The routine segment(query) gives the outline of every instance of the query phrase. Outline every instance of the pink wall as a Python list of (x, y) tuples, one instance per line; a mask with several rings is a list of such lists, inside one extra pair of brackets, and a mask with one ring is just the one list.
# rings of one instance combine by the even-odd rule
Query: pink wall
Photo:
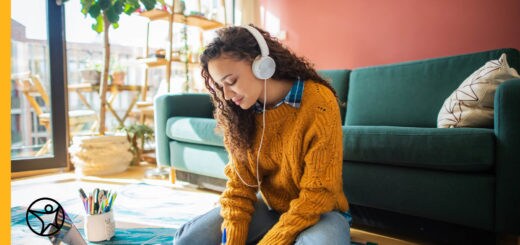
[(287, 39), (283, 42), (298, 54), (307, 57), (318, 69), (353, 68), (450, 55), (507, 47), (520, 49), (520, 0), (395, 0), (391, 1), (381, 0), (323, 0), (319, 1), (305, 0), (260, 0), (261, 7), (280, 20), (280, 30), (287, 30)]

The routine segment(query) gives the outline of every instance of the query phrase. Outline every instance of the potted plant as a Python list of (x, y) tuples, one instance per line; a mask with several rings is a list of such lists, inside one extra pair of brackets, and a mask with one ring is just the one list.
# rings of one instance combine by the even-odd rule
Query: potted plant
[(81, 78), (81, 82), (84, 83), (89, 83), (95, 85), (96, 85), (100, 84), (101, 72), (102, 68), (101, 64), (97, 63), (95, 64), (91, 64), (89, 63), (86, 68), (80, 71)]
[(144, 147), (146, 142), (153, 141), (154, 137), (154, 129), (144, 124), (133, 124), (125, 127), (119, 127), (120, 131), (126, 133), (127, 139), (131, 146), (130, 150), (133, 155), (132, 165), (137, 165), (144, 160), (143, 155)]
[(126, 73), (126, 69), (125, 66), (121, 65), (121, 63), (115, 62), (114, 67), (113, 65), (112, 71), (110, 76), (111, 84), (116, 85), (124, 85)]
[(100, 90), (99, 97), (100, 102), (99, 117), (99, 129), (97, 135), (76, 137), (73, 138), (73, 143), (69, 149), (71, 156), (71, 161), (75, 166), (76, 172), (82, 175), (96, 175), (109, 174), (126, 170), (132, 159), (132, 154), (130, 151), (130, 145), (125, 135), (105, 135), (105, 119), (107, 103), (106, 93), (107, 93), (110, 63), (110, 48), (109, 35), (110, 25), (114, 28), (118, 28), (118, 21), (122, 13), (129, 15), (141, 7), (141, 3), (147, 11), (154, 8), (157, 2), (164, 4), (164, 0), (80, 0), (82, 7), (81, 11), (86, 17), (89, 16), (96, 21), (92, 25), (92, 29), (98, 33), (103, 33), (103, 43), (104, 47), (103, 54), (103, 68), (101, 72)]

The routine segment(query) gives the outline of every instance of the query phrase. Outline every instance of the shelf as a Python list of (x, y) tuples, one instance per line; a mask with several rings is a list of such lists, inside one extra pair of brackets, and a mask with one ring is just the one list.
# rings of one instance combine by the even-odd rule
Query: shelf
[(162, 58), (144, 58), (142, 59), (137, 59), (141, 62), (145, 63), (147, 66), (148, 67), (152, 67), (163, 66), (167, 64), (167, 60)]
[(149, 101), (140, 101), (136, 103), (137, 108), (142, 108), (149, 107), (153, 106), (153, 102)]
[[(142, 59), (137, 59), (141, 62), (146, 64), (148, 68), (149, 67), (153, 67), (164, 66), (167, 64), (167, 60), (163, 58), (140, 58)], [(184, 62), (179, 59), (174, 59), (170, 62), (176, 63), (180, 63), (184, 64)], [(188, 62), (190, 66), (193, 65), (200, 64), (197, 62)]]
[(147, 18), (152, 21), (159, 20), (165, 20), (167, 21), (169, 16), (169, 12), (164, 10), (156, 9), (154, 9), (152, 10), (139, 13), (139, 15)]
[[(209, 30), (225, 26), (218, 21), (210, 20), (204, 17), (195, 15), (188, 16), (178, 13), (174, 13), (174, 23), (181, 23), (185, 24), (189, 26), (194, 26), (199, 27), (204, 30)], [(150, 21), (161, 20), (169, 21), (170, 12), (164, 10), (158, 9), (154, 9), (152, 10), (143, 12), (138, 15), (148, 18)], [(186, 23), (183, 21), (186, 16)]]

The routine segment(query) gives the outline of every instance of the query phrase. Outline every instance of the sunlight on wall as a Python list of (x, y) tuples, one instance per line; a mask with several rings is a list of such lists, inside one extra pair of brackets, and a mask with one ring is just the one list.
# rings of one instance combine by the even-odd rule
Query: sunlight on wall
[(271, 33), (272, 35), (277, 36), (280, 32), (280, 19), (269, 11), (265, 11), (267, 10), (262, 5), (260, 8), (261, 20), (261, 22), (265, 30)]
[(232, 24), (237, 25), (241, 25), (242, 15), (243, 15), (241, 10), (239, 9), (235, 9), (235, 22)]

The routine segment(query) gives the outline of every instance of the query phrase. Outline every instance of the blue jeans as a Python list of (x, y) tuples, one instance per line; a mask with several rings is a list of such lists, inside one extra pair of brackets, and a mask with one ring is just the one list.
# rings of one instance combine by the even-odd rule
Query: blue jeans
[[(332, 211), (321, 215), (320, 221), (316, 224), (302, 231), (297, 237), (295, 241), (296, 245), (311, 244), (325, 244), (329, 245), (350, 244), (350, 229), (351, 217), (349, 213), (344, 213), (336, 211)], [(207, 213), (197, 217), (183, 225), (176, 233), (174, 239), (174, 244), (179, 245), (187, 244), (192, 245), (192, 244), (203, 245), (205, 244), (212, 245), (220, 244), (222, 235), (221, 230), (221, 223), (224, 221), (220, 215), (220, 206)], [(248, 236), (246, 242), (248, 244), (257, 244), (270, 229), (274, 225), (278, 222), (280, 216), (277, 212), (268, 210), (267, 206), (260, 198), (255, 205), (255, 209), (249, 227)]]

